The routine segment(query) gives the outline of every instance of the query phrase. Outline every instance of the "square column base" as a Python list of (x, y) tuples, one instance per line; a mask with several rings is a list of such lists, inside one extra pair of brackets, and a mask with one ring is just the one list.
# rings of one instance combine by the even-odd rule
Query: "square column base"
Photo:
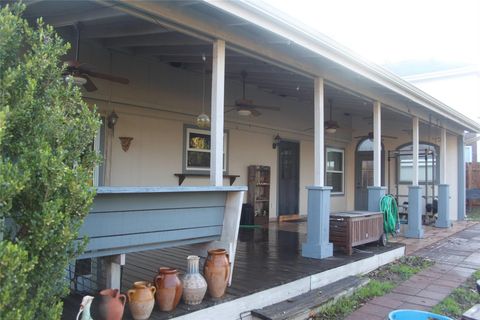
[(408, 201), (408, 227), (405, 233), (405, 237), (410, 238), (424, 238), (424, 230), (422, 224), (422, 188), (419, 186), (409, 186)]
[(438, 216), (434, 227), (443, 228), (451, 228), (451, 223), (449, 215), (449, 197), (450, 199), (449, 190), (449, 184), (440, 184), (438, 187)]
[(305, 257), (318, 259), (322, 259), (327, 258), (333, 256), (333, 244), (331, 243), (327, 243), (323, 245), (313, 245), (308, 243), (304, 243), (302, 246), (302, 256)]
[(302, 246), (302, 256), (317, 259), (321, 259), (333, 256), (333, 247), (332, 243), (329, 243), (330, 211), (330, 199), (331, 187), (326, 187), (310, 186), (306, 188), (308, 190), (307, 241)]
[(372, 187), (367, 187), (368, 191), (368, 211), (376, 212), (380, 212), (380, 201), (381, 199), (386, 193), (387, 188), (382, 186), (370, 186)]

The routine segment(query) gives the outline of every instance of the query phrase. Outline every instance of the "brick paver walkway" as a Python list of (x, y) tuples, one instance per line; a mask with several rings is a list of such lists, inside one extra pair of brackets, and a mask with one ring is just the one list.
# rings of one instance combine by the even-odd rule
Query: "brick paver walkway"
[(426, 257), (436, 261), (435, 265), (415, 275), (397, 287), (390, 293), (384, 296), (375, 298), (350, 315), (346, 320), (386, 320), (390, 311), (397, 309), (412, 309), (428, 311), (447, 296), (473, 273), (480, 268), (480, 224), (477, 224), (435, 243), (431, 244), (413, 253), (413, 255)]

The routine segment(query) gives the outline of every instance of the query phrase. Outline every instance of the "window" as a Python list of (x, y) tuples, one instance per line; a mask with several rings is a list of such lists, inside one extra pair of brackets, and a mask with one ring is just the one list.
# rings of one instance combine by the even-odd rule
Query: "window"
[(332, 188), (332, 194), (344, 194), (344, 151), (340, 149), (327, 148), (326, 153), (326, 185), (331, 186)]
[[(185, 127), (185, 152), (184, 171), (194, 172), (195, 171), (205, 172), (210, 170), (210, 158), (211, 140), (210, 131), (189, 127)], [(223, 171), (226, 173), (227, 169), (226, 165), (227, 163), (226, 153), (227, 155), (227, 133), (224, 133), (223, 165)]]
[[(419, 183), (431, 182), (438, 183), (439, 168), (438, 164), (439, 162), (437, 147), (431, 144), (421, 143), (419, 147), (418, 167), (419, 171)], [(398, 173), (399, 183), (412, 183), (413, 167), (412, 144), (408, 144), (398, 149)], [(424, 157), (426, 153), (428, 157)]]

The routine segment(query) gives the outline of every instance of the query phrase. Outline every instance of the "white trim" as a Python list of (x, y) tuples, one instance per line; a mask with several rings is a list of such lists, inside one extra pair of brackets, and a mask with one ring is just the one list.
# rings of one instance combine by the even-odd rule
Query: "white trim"
[(325, 178), (324, 168), (325, 164), (324, 153), (324, 140), (325, 136), (324, 131), (324, 80), (321, 78), (315, 78), (314, 85), (314, 185), (317, 186), (322, 187), (325, 185), (324, 176)]
[[(203, 167), (192, 167), (188, 165), (188, 152), (198, 152), (211, 153), (211, 145), (209, 149), (202, 149), (190, 148), (190, 133), (195, 133), (210, 136), (210, 145), (211, 143), (211, 133), (209, 130), (186, 127), (185, 134), (184, 158), (185, 170), (187, 172), (194, 172), (199, 171), (210, 172), (210, 167), (207, 168)], [(223, 180), (223, 172), (226, 172), (227, 164), (227, 156), (226, 151), (228, 150), (227, 145), (227, 141), (228, 141), (226, 132), (224, 132), (223, 139), (223, 159), (222, 178)]]
[(446, 142), (447, 136), (446, 129), (442, 127), (441, 131), (440, 152), (440, 184), (446, 184), (447, 182), (447, 163), (446, 165), (447, 158), (446, 153), (447, 155), (447, 140)]
[(382, 177), (381, 162), (382, 158), (381, 157), (382, 148), (381, 141), (381, 104), (379, 101), (375, 101), (373, 105), (373, 160), (374, 164), (373, 181), (375, 187), (381, 187), (381, 175)]
[[(418, 160), (419, 154), (419, 121), (418, 117), (413, 117), (412, 120), (412, 162), (413, 168), (412, 175), (412, 185), (414, 186), (418, 186), (419, 184), (419, 164)], [(426, 165), (428, 166), (428, 162)]]
[(224, 93), (225, 71), (225, 41), (221, 40), (215, 40), (213, 44), (212, 78), (211, 99), (211, 146), (210, 169), (210, 184), (216, 186), (223, 186), (223, 163), (224, 117)]
[[(341, 191), (337, 192), (334, 192), (332, 188), (331, 194), (334, 195), (341, 195), (345, 194), (345, 153), (344, 149), (335, 148), (329, 147), (327, 147), (326, 150), (325, 172), (325, 177), (327, 177), (328, 173), (340, 173), (342, 176), (342, 184)], [(342, 169), (341, 171), (335, 170), (329, 170), (328, 167), (328, 153), (330, 152), (334, 152), (341, 153), (342, 157)]]

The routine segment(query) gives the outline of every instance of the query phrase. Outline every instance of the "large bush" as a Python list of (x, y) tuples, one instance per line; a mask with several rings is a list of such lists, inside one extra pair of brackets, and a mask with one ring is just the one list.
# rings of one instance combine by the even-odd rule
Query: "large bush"
[(79, 228), (93, 200), (94, 192), (91, 187), (92, 174), (97, 158), (92, 148), (92, 142), (99, 124), (98, 117), (82, 100), (79, 88), (62, 80), (63, 66), (60, 58), (68, 51), (68, 45), (39, 19), (35, 27), (31, 27), (21, 16), (24, 6), (18, 5), (0, 7), (0, 231), (4, 237), (0, 244), (0, 319), (59, 319), (62, 311), (61, 297), (68, 291), (64, 277), (67, 264), (82, 250), (73, 244)]

